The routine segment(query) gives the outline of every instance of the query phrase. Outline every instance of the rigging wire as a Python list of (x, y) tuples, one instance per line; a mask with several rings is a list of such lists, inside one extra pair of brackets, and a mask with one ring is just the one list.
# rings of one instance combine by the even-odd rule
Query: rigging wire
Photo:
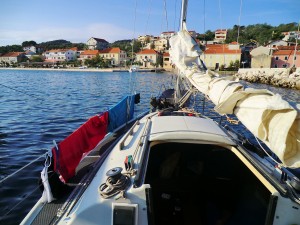
[(169, 31), (168, 24), (168, 20), (167, 9), (166, 0), (162, 0), (164, 1), (164, 10), (166, 22), (166, 26), (168, 32)]
[(242, 0), (240, 2), (240, 11), (238, 25), (238, 32), (237, 39), (237, 43), (239, 43), (240, 28), (240, 24), (242, 11)]
[(219, 4), (218, 7), (219, 5), (219, 9), (220, 23), (221, 28), (220, 26), (220, 28), (221, 30), (223, 26), (222, 21), (222, 17), (221, 4), (221, 0), (219, 0)]
[(34, 95), (27, 93), (23, 91), (18, 90), (18, 89), (5, 85), (0, 83), (0, 86), (2, 86), (6, 88), (10, 89), (23, 94), (31, 97), (35, 99), (40, 101), (44, 101), (44, 99), (42, 99), (38, 97), (37, 97)]
[(151, 8), (152, 4), (152, 0), (149, 0), (149, 7), (148, 16), (146, 22), (145, 30), (145, 34), (146, 36), (148, 31), (149, 19), (151, 14), (152, 6)]
[[(26, 200), (35, 192), (42, 187), (43, 187), (43, 182), (39, 183), (41, 184), (37, 184), (39, 185), (34, 189), (21, 200), (10, 209), (9, 211), (4, 214), (0, 216), (0, 222), (4, 220), (6, 218), (4, 217), (10, 214), (10, 213)], [(44, 181), (49, 181), (49, 179), (53, 176), (54, 176), (55, 173), (51, 174), (49, 177), (48, 175), (48, 179)], [(46, 154), (42, 155), (45, 156), (45, 155)]]
[(174, 12), (175, 10), (174, 17), (174, 31), (179, 30), (179, 26), (178, 29), (176, 29), (176, 25), (177, 15), (177, 4), (178, 0), (176, 0), (175, 3), (175, 8)]

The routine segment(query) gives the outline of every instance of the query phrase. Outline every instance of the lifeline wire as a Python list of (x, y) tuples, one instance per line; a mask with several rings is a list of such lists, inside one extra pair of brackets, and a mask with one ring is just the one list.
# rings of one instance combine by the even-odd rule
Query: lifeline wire
[[(3, 215), (1, 215), (0, 219), (0, 223), (4, 218), (4, 217), (8, 215), (16, 208), (22, 203), (36, 191), (44, 184), (39, 184), (38, 187), (37, 187), (31, 192), (23, 199), (16, 204), (7, 212)], [(53, 173), (49, 178), (48, 176), (48, 180), (55, 174)], [(45, 155), (46, 154), (42, 155), (45, 156)]]
[(39, 98), (34, 95), (30, 94), (27, 93), (11, 87), (5, 85), (0, 83), (0, 86), (2, 86), (15, 91), (26, 95), (41, 101), (44, 101), (44, 99)]
[(40, 158), (45, 157), (45, 154), (44, 154), (40, 156), (34, 160), (24, 166), (13, 173), (9, 175), (0, 181), (0, 185), (2, 183), (11, 177), (15, 175), (27, 167), (40, 159)]

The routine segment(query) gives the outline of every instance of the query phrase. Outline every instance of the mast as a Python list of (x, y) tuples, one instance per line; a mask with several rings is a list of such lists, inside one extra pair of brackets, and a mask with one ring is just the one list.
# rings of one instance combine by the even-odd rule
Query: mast
[(180, 26), (180, 30), (184, 30), (182, 29), (186, 27), (186, 20), (187, 10), (188, 0), (182, 0), (181, 15)]

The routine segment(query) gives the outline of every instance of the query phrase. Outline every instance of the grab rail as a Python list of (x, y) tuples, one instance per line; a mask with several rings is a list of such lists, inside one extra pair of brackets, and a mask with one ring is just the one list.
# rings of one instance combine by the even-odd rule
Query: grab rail
[(119, 146), (120, 146), (120, 150), (122, 150), (124, 148), (125, 144), (124, 144), (128, 137), (133, 134), (133, 131), (136, 126), (140, 124), (139, 120), (138, 119), (135, 123), (127, 133), (123, 140), (121, 142)]

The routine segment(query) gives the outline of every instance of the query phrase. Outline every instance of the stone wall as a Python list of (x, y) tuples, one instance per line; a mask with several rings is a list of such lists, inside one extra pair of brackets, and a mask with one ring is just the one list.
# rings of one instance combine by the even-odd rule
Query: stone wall
[(260, 83), (268, 84), (276, 86), (290, 88), (294, 88), (300, 90), (300, 68), (295, 69), (295, 68), (249, 68), (245, 69), (239, 69), (238, 73), (234, 75), (240, 79), (255, 83), (255, 82)]

